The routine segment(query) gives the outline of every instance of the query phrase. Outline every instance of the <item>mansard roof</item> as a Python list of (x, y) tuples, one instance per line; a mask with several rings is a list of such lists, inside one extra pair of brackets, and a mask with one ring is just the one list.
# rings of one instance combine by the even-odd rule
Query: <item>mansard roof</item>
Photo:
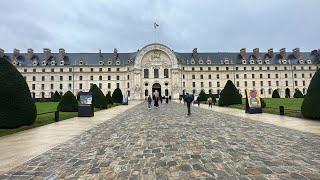
[[(288, 60), (290, 64), (298, 64), (300, 60), (303, 60), (305, 64), (309, 59), (313, 63), (320, 64), (320, 49), (316, 52), (299, 52), (301, 58), (297, 59), (293, 54), (293, 52), (287, 52), (285, 58), (281, 57), (279, 52), (274, 52), (272, 57), (266, 52), (259, 52), (258, 59), (253, 54), (253, 52), (246, 52), (244, 57), (239, 55), (241, 53), (231, 52), (208, 52), (202, 53), (195, 50), (189, 53), (185, 53), (173, 52), (176, 56), (179, 63), (184, 64), (200, 65), (211, 64), (242, 64), (244, 59), (249, 65), (249, 61), (254, 60), (256, 65), (258, 60), (263, 62), (261, 63), (266, 65), (266, 60), (269, 60), (268, 64), (281, 64), (282, 59)], [(82, 60), (84, 65), (101, 65), (100, 62), (102, 60), (104, 65), (125, 65), (134, 63), (136, 57), (139, 52), (139, 49), (137, 52), (127, 53), (112, 53), (65, 53), (63, 60), (65, 65), (79, 65)], [(33, 66), (33, 62), (37, 61), (40, 66), (44, 60), (44, 53), (34, 53), (30, 60), (27, 53), (18, 53), (20, 54), (14, 58), (14, 53), (4, 53), (9, 57), (10, 61), (17, 61), (23, 66)], [(50, 61), (56, 61), (56, 64), (60, 64), (61, 60), (59, 54), (60, 53), (52, 53), (48, 59), (45, 64), (50, 65)], [(225, 63), (227, 59), (228, 63)], [(119, 64), (116, 62), (120, 62)]]

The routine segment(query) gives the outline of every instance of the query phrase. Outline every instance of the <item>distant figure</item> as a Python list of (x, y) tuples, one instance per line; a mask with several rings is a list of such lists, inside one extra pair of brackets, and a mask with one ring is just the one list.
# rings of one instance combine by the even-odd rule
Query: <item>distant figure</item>
[(210, 96), (207, 101), (207, 102), (209, 106), (209, 109), (211, 107), (212, 109), (212, 98)]
[(194, 97), (193, 96), (188, 94), (187, 92), (186, 95), (184, 99), (184, 100), (187, 104), (188, 114), (186, 115), (190, 116), (191, 114), (191, 104), (193, 101)]
[(150, 95), (149, 95), (147, 99), (148, 103), (148, 108), (150, 111), (151, 107), (152, 99)]
[(168, 97), (167, 95), (165, 98), (166, 102), (166, 104), (168, 104), (168, 100), (169, 102)]
[(182, 97), (180, 95), (179, 98), (180, 104), (182, 100)]
[(160, 101), (162, 105), (163, 100), (162, 96), (160, 96)]
[(155, 103), (154, 101), (154, 105), (157, 109), (159, 106), (159, 98), (160, 100), (158, 91), (155, 91), (154, 94), (155, 100), (154, 98)]
[(198, 104), (199, 107), (200, 105), (200, 96), (198, 96), (196, 100)]

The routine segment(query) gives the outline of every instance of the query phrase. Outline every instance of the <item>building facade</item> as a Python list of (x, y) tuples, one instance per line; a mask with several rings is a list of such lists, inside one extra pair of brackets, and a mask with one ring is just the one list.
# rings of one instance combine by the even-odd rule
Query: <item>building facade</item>
[(51, 53), (51, 49), (45, 48), (42, 53), (34, 53), (32, 49), (28, 49), (27, 53), (20, 53), (19, 49), (14, 49), (12, 53), (6, 53), (0, 48), (0, 57), (7, 56), (9, 60), (24, 76), (34, 98), (50, 98), (55, 91), (62, 93), (69, 91), (76, 93), (89, 91), (92, 84), (96, 84), (105, 94), (109, 91), (113, 92), (118, 87), (129, 95), (130, 99), (142, 99), (158, 90), (162, 96), (170, 96), (177, 99), (182, 93), (199, 93), (203, 89), (206, 93), (219, 94), (228, 80), (232, 81), (243, 96), (245, 88), (259, 90), (262, 97), (271, 97), (273, 90), (278, 90), (281, 97), (292, 97), (296, 88), (305, 94), (310, 82), (320, 63), (320, 50), (315, 50), (311, 52), (300, 52), (299, 47), (288, 53), (284, 47), (278, 52), (273, 52), (272, 48), (262, 54), (257, 47), (248, 53), (244, 47), (237, 53), (224, 52), (210, 53), (199, 53), (195, 47), (191, 53), (179, 53), (162, 44), (150, 44), (135, 52), (129, 53), (119, 53), (115, 48), (113, 53), (102, 53), (101, 49), (98, 53), (67, 53), (62, 47), (58, 53)]

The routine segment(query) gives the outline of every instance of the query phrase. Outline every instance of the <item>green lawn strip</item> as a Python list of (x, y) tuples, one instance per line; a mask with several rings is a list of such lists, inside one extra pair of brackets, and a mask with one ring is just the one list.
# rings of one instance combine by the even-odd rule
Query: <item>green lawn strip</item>
[[(12, 129), (0, 129), (0, 137), (3, 136), (15, 133), (29, 129), (30, 129), (53, 123), (55, 122), (54, 119), (54, 113), (47, 113), (49, 114), (45, 114), (37, 115), (37, 118), (33, 125), (27, 126), (23, 126), (18, 128)], [(47, 112), (51, 112), (55, 111), (58, 104), (58, 102), (37, 102), (36, 105), (38, 114)], [(78, 113), (79, 112), (59, 112), (59, 120), (61, 121), (75, 117), (77, 117)], [(120, 105), (118, 104), (111, 104), (113, 105), (108, 105), (108, 108), (111, 108)], [(95, 112), (100, 110), (101, 109), (95, 108), (94, 110)]]
[[(284, 106), (285, 110), (285, 115), (288, 116), (293, 117), (297, 117), (302, 118), (302, 115), (300, 110), (302, 102), (303, 102), (303, 98), (264, 98), (265, 101), (267, 105), (267, 107), (263, 109), (263, 112), (273, 114), (279, 114), (279, 106)], [(239, 105), (232, 105), (228, 107), (245, 110), (245, 99), (244, 99), (242, 100), (243, 104)]]

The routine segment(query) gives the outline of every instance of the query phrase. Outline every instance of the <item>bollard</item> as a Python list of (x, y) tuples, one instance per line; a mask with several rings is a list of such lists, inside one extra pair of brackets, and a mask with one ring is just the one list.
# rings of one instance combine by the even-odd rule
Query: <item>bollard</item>
[(59, 120), (59, 111), (55, 111), (55, 122), (58, 122)]
[(279, 106), (279, 113), (280, 115), (284, 115), (284, 106)]

